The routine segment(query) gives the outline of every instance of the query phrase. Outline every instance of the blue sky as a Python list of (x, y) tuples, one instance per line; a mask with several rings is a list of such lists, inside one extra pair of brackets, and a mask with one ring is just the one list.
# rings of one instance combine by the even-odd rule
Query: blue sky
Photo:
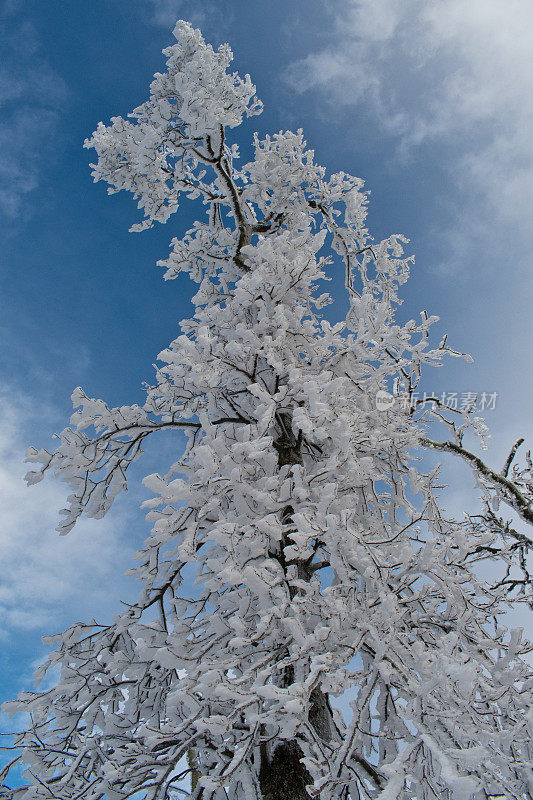
[[(486, 414), (493, 436), (487, 459), (497, 467), (518, 435), (533, 441), (531, 355), (533, 156), (533, 6), (529, 0), (289, 0), (216, 2), (179, 0), (3, 0), (0, 4), (0, 215), (1, 347), (0, 422), (0, 560), (3, 566), (0, 590), (1, 700), (31, 685), (32, 664), (43, 655), (40, 635), (62, 629), (76, 618), (109, 618), (121, 599), (132, 598), (137, 588), (120, 578), (149, 529), (136, 507), (145, 494), (135, 487), (103, 522), (85, 521), (65, 540), (53, 532), (66, 491), (52, 480), (26, 490), (22, 460), (26, 445), (54, 446), (50, 436), (68, 423), (71, 390), (77, 385), (114, 405), (142, 401), (141, 383), (152, 378), (154, 357), (176, 334), (178, 321), (189, 314), (191, 287), (185, 279), (164, 284), (156, 260), (167, 255), (169, 238), (192, 223), (194, 208), (166, 225), (139, 235), (127, 232), (139, 215), (131, 198), (119, 194), (108, 199), (103, 184), (93, 185), (88, 165), (92, 155), (81, 146), (100, 120), (128, 112), (145, 99), (151, 76), (165, 64), (160, 50), (171, 42), (172, 25), (181, 17), (201, 26), (206, 38), (215, 44), (228, 40), (236, 53), (236, 69), (251, 74), (266, 110), (236, 133), (245, 158), (253, 130), (263, 133), (302, 127), (318, 161), (332, 171), (344, 170), (364, 178), (370, 191), (370, 227), (377, 239), (397, 231), (408, 235), (417, 260), (401, 312), (407, 319), (423, 308), (441, 317), (438, 334), (448, 330), (450, 345), (475, 356), (474, 366), (456, 360), (425, 378), (427, 390), (498, 392), (496, 408)], [(138, 476), (164, 467), (180, 443), (159, 441), (138, 466)], [(474, 487), (468, 472), (451, 471), (456, 483), (448, 501), (459, 511)]]

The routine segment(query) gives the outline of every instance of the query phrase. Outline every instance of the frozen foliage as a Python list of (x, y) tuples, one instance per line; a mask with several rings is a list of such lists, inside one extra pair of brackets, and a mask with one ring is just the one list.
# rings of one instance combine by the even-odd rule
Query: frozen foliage
[[(143, 586), (139, 600), (106, 626), (78, 623), (53, 641), (55, 648), (39, 675), (60, 664), (60, 681), (45, 693), (24, 693), (9, 709), (31, 712), (31, 728), (19, 738), (29, 784), (13, 791), (18, 799), (117, 800), (134, 795), (161, 800), (189, 793), (203, 800), (302, 800), (307, 797), (367, 799), (531, 797), (531, 669), (522, 658), (530, 646), (498, 621), (513, 595), (530, 599), (526, 560), (529, 540), (496, 515), (498, 500), (510, 504), (526, 521), (531, 513), (531, 465), (508, 476), (516, 448), (500, 474), (462, 447), (465, 430), (483, 430), (472, 416), (396, 403), (381, 411), (374, 402), (378, 391), (412, 394), (423, 367), (453, 353), (443, 341), (435, 350), (429, 343), (430, 316), (401, 325), (394, 319), (398, 288), (409, 276), (401, 235), (374, 243), (365, 227), (366, 198), (361, 181), (341, 172), (328, 178), (299, 132), (254, 139), (254, 160), (237, 169), (238, 147), (226, 143), (226, 131), (262, 109), (250, 80), (228, 72), (232, 53), (226, 45), (215, 52), (190, 25), (181, 21), (175, 28), (176, 44), (166, 50), (168, 70), (155, 76), (149, 100), (124, 119), (100, 125), (87, 145), (97, 150), (94, 178), (133, 193), (146, 217), (139, 228), (166, 221), (177, 208), (180, 193), (204, 200), (208, 217), (174, 242), (165, 266), (167, 279), (186, 271), (197, 284), (194, 317), (181, 323), (182, 334), (159, 355), (160, 366), (144, 406), (112, 408), (77, 389), (72, 398), (77, 409), (55, 453), (31, 449), (28, 459), (42, 466), (27, 476), (31, 484), (51, 469), (73, 488), (60, 532), (67, 533), (81, 513), (101, 518), (126, 484), (128, 465), (140, 455), (144, 438), (167, 428), (185, 430), (187, 446), (177, 462), (144, 479), (155, 498), (145, 503), (153, 528), (134, 569)], [(421, 446), (451, 451), (473, 463), (488, 506), (486, 515), (457, 521), (443, 518), (435, 496), (436, 470), (423, 474), (412, 457)], [(346, 320), (332, 327), (318, 312), (331, 301), (321, 288), (328, 269), (344, 269), (350, 305)], [(477, 564), (485, 558), (504, 566), (497, 586), (487, 585)], [(429, 440), (430, 425), (443, 423), (452, 440)], [(523, 578), (514, 574), (514, 557), (524, 568)]]

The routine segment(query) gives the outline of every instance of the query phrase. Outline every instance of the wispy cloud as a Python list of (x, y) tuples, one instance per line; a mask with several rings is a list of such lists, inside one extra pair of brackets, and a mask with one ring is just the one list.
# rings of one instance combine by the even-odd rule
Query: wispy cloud
[(112, 513), (104, 521), (82, 520), (68, 537), (60, 537), (54, 530), (58, 520), (58, 510), (64, 506), (68, 487), (53, 480), (47, 480), (35, 487), (27, 488), (22, 478), (28, 468), (23, 459), (31, 429), (40, 419), (42, 428), (47, 428), (50, 419), (56, 416), (52, 410), (44, 409), (29, 397), (13, 391), (0, 397), (0, 500), (2, 511), (0, 522), (0, 562), (2, 566), (0, 581), (0, 636), (6, 637), (18, 631), (38, 629), (42, 632), (55, 632), (78, 618), (85, 619), (97, 616), (107, 619), (120, 608), (119, 599), (130, 599), (137, 591), (122, 575), (125, 569), (132, 566), (131, 553), (139, 543), (125, 537), (132, 527), (132, 520), (123, 513)]
[(183, 0), (148, 0), (151, 7), (152, 23), (165, 27), (172, 27), (180, 17), (183, 12), (185, 4)]
[(321, 102), (330, 101), (337, 108), (363, 105), (366, 113), (371, 110), (383, 131), (398, 140), (398, 154), (405, 155), (424, 144), (443, 144), (450, 151), (441, 155), (461, 188), (479, 199), (502, 222), (515, 224), (528, 239), (532, 235), (529, 220), (533, 196), (533, 49), (530, 42), (533, 25), (533, 5), (527, 0), (420, 0), (345, 0), (339, 7), (332, 26), (330, 45), (290, 65), (285, 78), (298, 93), (313, 89), (321, 92)]
[(28, 22), (20, 22), (16, 4), (8, 3), (2, 7), (2, 60), (4, 64), (0, 71), (0, 214), (9, 220), (14, 220), (26, 211), (28, 198), (39, 185), (43, 169), (43, 162), (52, 150), (52, 141), (59, 124), (59, 111), (67, 92), (64, 80), (53, 71), (40, 51), (38, 39), (34, 27)]
[(167, 28), (172, 30), (178, 19), (183, 18), (187, 19), (195, 26), (205, 27), (206, 23), (215, 15), (218, 17), (217, 9), (214, 3), (210, 2), (191, 2), (191, 0), (146, 0), (150, 13), (150, 17), (153, 24)]

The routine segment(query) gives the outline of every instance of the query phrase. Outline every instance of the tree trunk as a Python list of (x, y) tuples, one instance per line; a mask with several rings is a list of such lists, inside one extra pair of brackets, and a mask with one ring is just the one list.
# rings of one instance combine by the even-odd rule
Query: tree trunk
[[(312, 782), (311, 776), (301, 761), (303, 753), (296, 741), (280, 741), (269, 750), (265, 744), (261, 749), (261, 762), (259, 778), (263, 800), (311, 800), (305, 787)], [(297, 438), (292, 431), (292, 415), (288, 412), (283, 412), (278, 415), (280, 434), (273, 444), (278, 454), (278, 466), (303, 464), (301, 449), (302, 440), (301, 433)], [(319, 736), (326, 741), (332, 738), (332, 718), (327, 696), (316, 688), (311, 695), (308, 719)], [(309, 580), (311, 575), (308, 564), (298, 562), (298, 573), (300, 578)], [(290, 685), (294, 680), (294, 670), (291, 666), (285, 672), (283, 679), (284, 685)], [(282, 548), (289, 542), (282, 542), (281, 551), (274, 554), (286, 572), (287, 565)], [(293, 508), (289, 505), (282, 512), (284, 523), (290, 523)]]
[(280, 742), (275, 747), (271, 756), (268, 756), (266, 745), (262, 748), (259, 778), (263, 800), (311, 800), (305, 787), (312, 782), (311, 777), (301, 762), (302, 751), (296, 742)]

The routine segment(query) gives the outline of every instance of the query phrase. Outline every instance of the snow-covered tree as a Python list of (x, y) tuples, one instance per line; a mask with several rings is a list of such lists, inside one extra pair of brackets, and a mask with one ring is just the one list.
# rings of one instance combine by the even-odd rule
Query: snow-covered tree
[[(365, 228), (366, 197), (361, 180), (341, 172), (327, 177), (298, 130), (253, 140), (253, 160), (239, 167), (237, 146), (225, 137), (247, 117), (262, 112), (251, 80), (228, 71), (233, 54), (227, 45), (214, 51), (188, 23), (179, 22), (164, 73), (155, 75), (148, 100), (128, 116), (100, 125), (86, 145), (98, 153), (93, 178), (132, 192), (145, 216), (136, 231), (170, 219), (183, 197), (202, 199), (208, 215), (173, 243), (164, 265), (167, 280), (185, 271), (197, 285), (194, 317), (181, 323), (181, 335), (159, 355), (160, 366), (144, 404), (112, 408), (77, 389), (72, 398), (77, 409), (55, 453), (31, 449), (28, 459), (41, 465), (27, 476), (31, 484), (53, 471), (73, 488), (59, 531), (67, 534), (81, 514), (102, 518), (126, 484), (128, 468), (152, 432), (181, 429), (188, 439), (183, 454), (144, 481), (156, 498), (145, 503), (153, 526), (134, 571), (143, 585), (139, 599), (107, 625), (77, 623), (52, 641), (56, 647), (39, 673), (61, 666), (56, 687), (23, 695), (9, 708), (31, 713), (30, 728), (18, 738), (29, 784), (12, 791), (24, 800), (116, 800), (133, 796), (159, 800), (190, 794), (203, 800), (303, 800), (308, 797), (365, 799), (531, 797), (531, 669), (523, 658), (531, 647), (501, 622), (511, 600), (530, 600), (527, 536), (498, 515), (498, 502), (507, 503), (525, 522), (532, 520), (531, 462), (512, 469), (518, 442), (501, 473), (491, 469), (462, 443), (467, 432), (483, 434), (483, 423), (467, 410), (459, 412), (413, 401), (422, 366), (456, 354), (445, 343), (430, 345), (431, 316), (400, 324), (395, 315), (411, 259), (404, 256), (404, 237), (396, 235), (375, 243)], [(459, 520), (447, 519), (437, 503), (438, 469), (420, 467), (421, 448), (446, 450), (471, 463), (484, 498), (485, 512)], [(344, 270), (349, 310), (344, 320), (332, 326), (320, 313), (331, 301), (322, 284), (332, 270)]]

